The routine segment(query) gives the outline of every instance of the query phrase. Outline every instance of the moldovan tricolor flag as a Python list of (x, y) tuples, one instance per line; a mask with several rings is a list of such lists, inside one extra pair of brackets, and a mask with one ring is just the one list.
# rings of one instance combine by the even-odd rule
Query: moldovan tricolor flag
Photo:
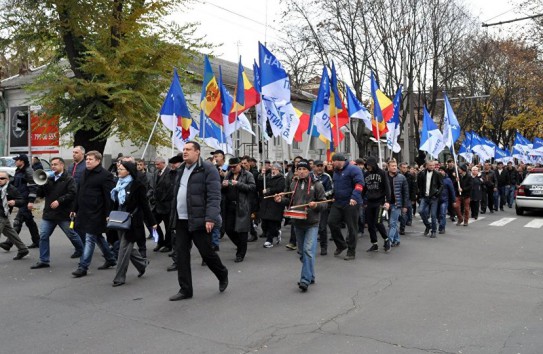
[(234, 95), (235, 99), (230, 116), (235, 118), (237, 110), (237, 115), (245, 111), (254, 106), (260, 102), (260, 96), (249, 80), (245, 72), (241, 62), (241, 56), (238, 67), (238, 75), (237, 82)]
[(386, 123), (392, 118), (393, 112), (393, 104), (391, 100), (380, 90), (375, 80), (373, 72), (371, 72), (371, 91), (374, 105), (373, 109), (374, 113), (374, 119), (372, 122), (372, 128), (373, 134), (376, 139), (379, 139), (383, 134), (387, 132), (387, 128)]
[(207, 55), (204, 57), (204, 72), (200, 107), (204, 114), (219, 125), (223, 126), (223, 117), (221, 109), (221, 103), (220, 90)]

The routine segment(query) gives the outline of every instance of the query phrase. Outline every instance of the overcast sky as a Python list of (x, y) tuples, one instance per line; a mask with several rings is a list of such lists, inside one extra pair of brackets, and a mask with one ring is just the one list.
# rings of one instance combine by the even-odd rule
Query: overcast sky
[[(238, 55), (242, 55), (243, 64), (247, 67), (251, 67), (254, 58), (258, 58), (258, 41), (272, 43), (278, 40), (277, 28), (281, 13), (279, 9), (279, 0), (233, 0), (229, 1), (208, 0), (193, 4), (191, 10), (182, 14), (175, 15), (174, 18), (181, 23), (188, 21), (199, 21), (201, 25), (198, 33), (207, 35), (208, 40), (216, 44), (222, 43), (223, 45), (214, 51), (217, 56), (230, 61), (237, 62)], [(514, 0), (466, 0), (464, 4), (483, 22), (491, 23), (508, 20), (519, 16), (515, 9)], [(492, 27), (491, 31), (507, 31), (512, 27)], [(268, 25), (267, 30), (265, 25), (267, 21)]]

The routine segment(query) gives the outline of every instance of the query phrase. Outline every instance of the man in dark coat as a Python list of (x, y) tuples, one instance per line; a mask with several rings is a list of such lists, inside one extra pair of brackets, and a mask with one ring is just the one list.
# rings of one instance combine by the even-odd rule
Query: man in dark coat
[(42, 220), (40, 227), (40, 258), (38, 262), (30, 267), (31, 269), (48, 268), (50, 265), (50, 254), (49, 239), (56, 227), (59, 226), (71, 242), (75, 249), (75, 251), (70, 258), (79, 258), (83, 253), (83, 245), (79, 236), (70, 226), (70, 212), (72, 211), (77, 191), (77, 187), (74, 179), (64, 170), (65, 166), (64, 160), (59, 157), (51, 158), (51, 167), (54, 174), (47, 179), (45, 184), (39, 187), (36, 195), (41, 198), (45, 198), (45, 203)]
[[(31, 211), (36, 195), (37, 186), (33, 179), (33, 171), (29, 163), (28, 155), (22, 154), (13, 158), (17, 167), (15, 173), (13, 180), (12, 185), (15, 186), (25, 201), (25, 204), (18, 208), (18, 211), (13, 221), (13, 227), (18, 234), (20, 234), (23, 223), (26, 224), (30, 232), (32, 244), (27, 247), (30, 248), (39, 248), (39, 233), (38, 228)], [(0, 247), (8, 251), (13, 245), (8, 239), (6, 242), (0, 243)]]
[(113, 175), (106, 170), (101, 166), (102, 156), (98, 151), (89, 151), (86, 155), (86, 170), (81, 179), (78, 189), (76, 201), (72, 215), (76, 217), (80, 228), (85, 234), (85, 244), (83, 254), (80, 260), (79, 267), (71, 274), (75, 277), (80, 277), (85, 276), (92, 260), (95, 244), (97, 244), (106, 260), (98, 269), (107, 269), (116, 265), (116, 260), (114, 255), (110, 249), (108, 243), (102, 235), (106, 230), (107, 220), (112, 207), (112, 202), (110, 194), (115, 185)]
[[(442, 177), (435, 169), (436, 161), (427, 161), (425, 170), (420, 172), (417, 179), (420, 203), (420, 215), (426, 227), (424, 234), (427, 237), (431, 230), (430, 238), (436, 238), (437, 222), (437, 213), (439, 198), (441, 194), (443, 186)], [(431, 216), (431, 223), (427, 220)]]
[(180, 288), (178, 293), (170, 297), (170, 301), (175, 301), (192, 298), (193, 292), (190, 259), (190, 253), (193, 242), (197, 248), (205, 263), (219, 280), (219, 291), (224, 292), (228, 285), (228, 271), (213, 248), (211, 241), (211, 233), (214, 227), (220, 225), (222, 221), (220, 216), (221, 186), (218, 170), (210, 163), (205, 161), (201, 158), (200, 144), (191, 141), (185, 144), (183, 152), (184, 162), (178, 170), (174, 186), (174, 198), (172, 202), (170, 221), (170, 226), (176, 230), (176, 249), (178, 265), (178, 280)]
[(171, 209), (171, 204), (173, 197), (173, 186), (172, 182), (175, 177), (175, 172), (171, 173), (170, 167), (166, 164), (166, 160), (161, 157), (157, 157), (155, 160), (156, 169), (151, 184), (151, 188), (153, 192), (153, 196), (151, 205), (152, 207), (153, 215), (158, 225), (164, 221), (165, 229), (164, 233), (159, 225), (157, 231), (159, 236), (157, 245), (153, 251), (170, 252), (172, 248), (171, 240), (172, 234), (170, 228), (167, 226), (170, 224), (169, 220)]
[(0, 233), (5, 235), (11, 243), (17, 247), (18, 251), (17, 255), (12, 259), (19, 260), (29, 254), (28, 248), (25, 245), (21, 240), (12, 225), (9, 216), (13, 207), (22, 207), (25, 202), (16, 187), (9, 183), (9, 177), (8, 173), (4, 171), (0, 171)]
[[(468, 227), (468, 223), (470, 214), (470, 208), (471, 194), (473, 179), (467, 172), (468, 166), (463, 164), (459, 169), (459, 175), (458, 179), (459, 183), (454, 184), (457, 196), (455, 206), (456, 212), (458, 217), (457, 226), (463, 225)], [(462, 209), (463, 207), (464, 214), (462, 214)]]
[(229, 171), (226, 175), (222, 183), (222, 208), (225, 231), (228, 236), (237, 247), (235, 262), (242, 262), (246, 254), (248, 235), (250, 229), (251, 219), (251, 200), (256, 190), (256, 186), (253, 175), (241, 167), (240, 159), (236, 157), (229, 160)]
[[(281, 173), (281, 167), (277, 162), (272, 166), (271, 173), (267, 179), (267, 188), (262, 190), (262, 195), (267, 198), (262, 198), (260, 209), (260, 217), (262, 221), (262, 229), (266, 239), (263, 248), (269, 248), (273, 247), (273, 239), (277, 238), (276, 244), (279, 244), (281, 240), (281, 223), (283, 215), (284, 206), (275, 202), (271, 196), (283, 192), (284, 188), (284, 177)], [(263, 175), (258, 175), (259, 180), (263, 180)]]

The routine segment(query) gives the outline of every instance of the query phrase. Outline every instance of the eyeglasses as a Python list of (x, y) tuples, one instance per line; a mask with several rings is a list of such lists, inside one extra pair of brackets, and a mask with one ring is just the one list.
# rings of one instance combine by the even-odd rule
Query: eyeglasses
[(236, 165), (231, 165), (233, 166), (229, 166), (229, 169), (234, 169), (238, 166)]

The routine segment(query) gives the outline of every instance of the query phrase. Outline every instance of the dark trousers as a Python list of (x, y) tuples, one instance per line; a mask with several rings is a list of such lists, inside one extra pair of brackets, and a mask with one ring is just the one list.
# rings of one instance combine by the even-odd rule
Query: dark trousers
[(236, 224), (236, 211), (235, 207), (227, 207), (224, 220), (226, 233), (230, 239), (234, 244), (237, 248), (236, 257), (244, 258), (247, 252), (247, 248), (248, 232), (235, 232)]
[(319, 237), (320, 241), (320, 245), (321, 249), (327, 249), (328, 243), (328, 231), (327, 233), (328, 222), (330, 211), (329, 207), (326, 209), (321, 211), (318, 232)]
[[(34, 220), (32, 213), (26, 206), (19, 208), (17, 213), (13, 221), (13, 228), (19, 235), (22, 228), (23, 223), (26, 224), (30, 232), (32, 244), (39, 245), (40, 238), (38, 229), (37, 225)], [(10, 247), (14, 245), (13, 244), (9, 239), (4, 242)]]
[(213, 248), (211, 241), (211, 234), (202, 229), (201, 230), (189, 231), (188, 226), (188, 220), (178, 220), (176, 226), (176, 246), (178, 270), (178, 280), (181, 291), (189, 296), (193, 295), (191, 268), (191, 259), (190, 254), (193, 242), (198, 250), (204, 262), (220, 281), (226, 278), (228, 274), (226, 267), (222, 263), (219, 257)]
[(368, 227), (368, 229), (370, 236), (371, 243), (375, 244), (378, 242), (377, 237), (377, 232), (378, 230), (383, 239), (387, 239), (388, 237), (386, 229), (383, 223), (378, 220), (380, 216), (379, 212), (381, 209), (379, 205), (373, 206), (368, 205), (366, 208), (366, 220)]
[(486, 213), (486, 209), (488, 205), (489, 211), (493, 211), (494, 207), (494, 189), (492, 188), (487, 188), (484, 192), (483, 200), (481, 204), (481, 210)]
[(273, 242), (273, 238), (279, 236), (279, 232), (281, 228), (281, 220), (278, 221), (274, 220), (267, 220), (263, 219), (260, 221), (262, 221), (261, 225), (264, 235), (266, 238), (266, 242), (274, 243)]
[(471, 214), (472, 218), (477, 219), (479, 215), (479, 207), (480, 201), (478, 201), (470, 200), (470, 204)]
[[(157, 223), (158, 227), (157, 226), (158, 238), (157, 247), (165, 247), (172, 248), (171, 238), (172, 236), (169, 226), (169, 213), (163, 214), (153, 212), (153, 214)], [(165, 230), (165, 235), (160, 226), (160, 222), (164, 222)]]
[[(359, 211), (359, 205), (353, 205), (355, 206), (348, 205), (342, 207), (334, 204), (331, 207), (328, 219), (328, 225), (330, 229), (332, 237), (337, 248), (339, 249), (343, 249), (347, 248), (349, 253), (354, 255), (356, 250), (358, 225)], [(341, 223), (346, 223), (348, 234), (346, 240), (341, 233)]]

